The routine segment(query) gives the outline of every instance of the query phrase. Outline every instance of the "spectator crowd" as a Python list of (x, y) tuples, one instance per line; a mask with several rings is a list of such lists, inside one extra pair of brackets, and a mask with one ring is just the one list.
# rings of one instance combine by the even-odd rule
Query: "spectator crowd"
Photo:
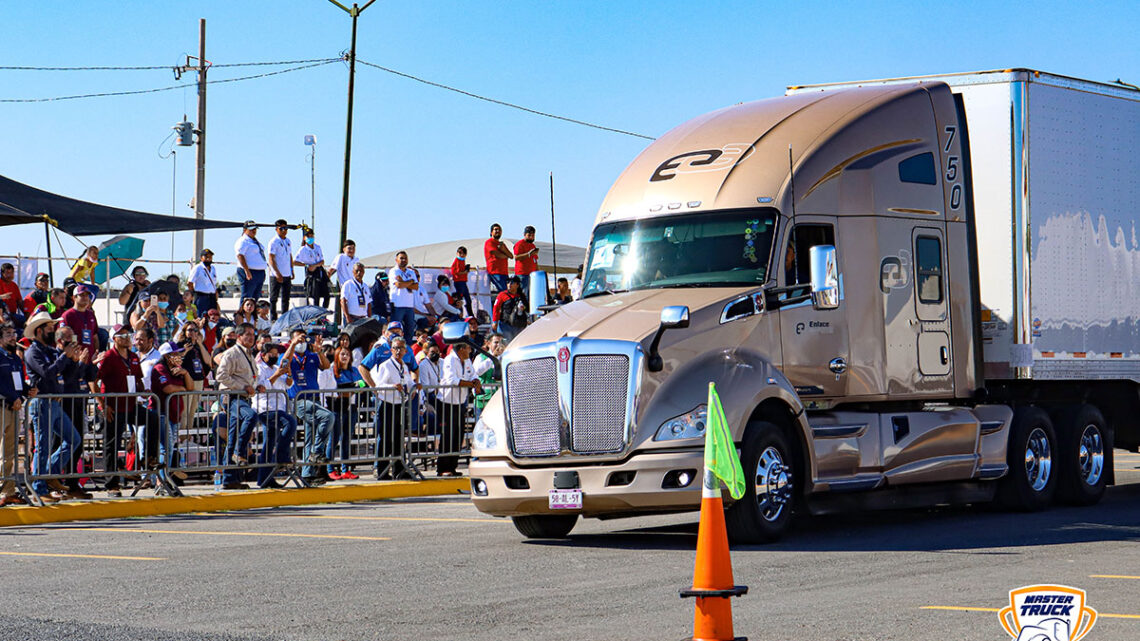
[[(121, 497), (125, 482), (182, 484), (185, 478), (183, 444), (195, 421), (208, 425), (221, 488), (278, 487), (299, 447), (300, 479), (306, 486), (356, 477), (353, 459), (366, 459), (377, 479), (407, 477), (406, 436), (423, 436), (436, 447), (438, 476), (456, 476), (468, 412), (479, 413), (497, 384), (492, 360), (463, 344), (445, 345), (440, 328), (442, 322), (465, 320), (473, 342), (497, 357), (530, 320), (529, 289), (529, 275), (539, 267), (533, 226), (511, 247), (502, 240), (502, 226), (493, 224), (483, 249), (493, 297), (490, 313), (475, 308), (468, 283), (476, 268), (467, 263), (468, 248), (460, 246), (449, 269), (436, 277), (432, 295), (403, 250), (368, 283), (352, 239), (327, 261), (310, 228), (302, 227), (299, 249), (293, 247), (287, 222), (279, 219), (267, 248), (258, 237), (258, 224), (248, 220), (233, 248), (241, 297), (236, 311), (226, 315), (219, 306), (220, 284), (212, 250), (204, 249), (184, 284), (176, 274), (152, 283), (145, 267), (137, 264), (117, 296), (123, 322), (101, 327), (92, 306), (103, 291), (94, 279), (100, 250), (88, 247), (58, 289), (47, 274), (37, 274), (32, 291), (21, 292), (12, 263), (0, 264), (0, 457), (0, 507), (28, 502), (17, 474), (31, 475), (30, 490), (43, 502), (91, 498), (91, 488)], [(331, 302), (342, 324), (289, 322), (291, 295), (299, 272), (306, 304), (328, 309)], [(562, 277), (542, 303), (565, 304), (581, 295), (581, 266), (573, 284)], [(374, 438), (367, 453), (360, 446), (360, 417), (372, 416)], [(85, 434), (97, 434), (102, 445), (98, 454), (85, 451)], [(27, 440), (23, 469), (18, 469), (20, 436)], [(102, 481), (97, 489), (83, 474)], [(372, 331), (355, 331), (371, 322)]]

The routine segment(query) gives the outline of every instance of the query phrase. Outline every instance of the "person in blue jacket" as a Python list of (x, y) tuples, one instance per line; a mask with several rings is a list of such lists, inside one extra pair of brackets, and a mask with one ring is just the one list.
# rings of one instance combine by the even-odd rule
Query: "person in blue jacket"
[(28, 393), (27, 386), (24, 380), (23, 362), (14, 352), (17, 333), (13, 324), (8, 321), (0, 325), (0, 480), (0, 506), (26, 504), (25, 500), (18, 494), (16, 485), (12, 479), (16, 473), (19, 418), (23, 403)]

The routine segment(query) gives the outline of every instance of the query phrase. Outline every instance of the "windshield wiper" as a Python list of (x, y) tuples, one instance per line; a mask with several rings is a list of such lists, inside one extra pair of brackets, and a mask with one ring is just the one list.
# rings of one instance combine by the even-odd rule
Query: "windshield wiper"
[(630, 291), (626, 289), (612, 290), (607, 289), (593, 292), (583, 296), (582, 299), (590, 298), (590, 297), (603, 294), (615, 294), (622, 293)]

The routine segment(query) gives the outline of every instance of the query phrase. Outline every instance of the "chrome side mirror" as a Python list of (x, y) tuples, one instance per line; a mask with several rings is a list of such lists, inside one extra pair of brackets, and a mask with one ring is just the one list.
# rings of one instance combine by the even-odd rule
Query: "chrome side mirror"
[(464, 341), (468, 327), (468, 323), (461, 321), (456, 321), (441, 324), (441, 333), (445, 344), (456, 344)]
[(660, 323), (663, 328), (687, 328), (689, 325), (689, 308), (686, 306), (667, 306), (662, 309), (660, 319)]
[(838, 308), (840, 303), (840, 295), (839, 278), (835, 247), (831, 245), (818, 245), (810, 248), (811, 297), (814, 308), (818, 310), (830, 310)]
[(680, 329), (689, 327), (689, 308), (685, 306), (668, 306), (662, 309), (659, 327), (651, 343), (647, 360), (647, 367), (649, 371), (655, 372), (663, 370), (663, 360), (658, 351), (660, 341), (663, 334), (667, 329)]
[(543, 313), (540, 308), (546, 304), (549, 291), (547, 272), (539, 270), (529, 274), (528, 305), (528, 311), (530, 315), (537, 316)]

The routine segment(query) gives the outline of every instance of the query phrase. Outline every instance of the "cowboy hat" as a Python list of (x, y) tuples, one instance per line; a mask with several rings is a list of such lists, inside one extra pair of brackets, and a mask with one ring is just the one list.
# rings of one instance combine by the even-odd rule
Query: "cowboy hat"
[(35, 330), (42, 325), (49, 323), (55, 323), (57, 319), (53, 319), (49, 313), (45, 311), (43, 311), (36, 314), (30, 319), (26, 323), (24, 331), (24, 337), (34, 340)]

